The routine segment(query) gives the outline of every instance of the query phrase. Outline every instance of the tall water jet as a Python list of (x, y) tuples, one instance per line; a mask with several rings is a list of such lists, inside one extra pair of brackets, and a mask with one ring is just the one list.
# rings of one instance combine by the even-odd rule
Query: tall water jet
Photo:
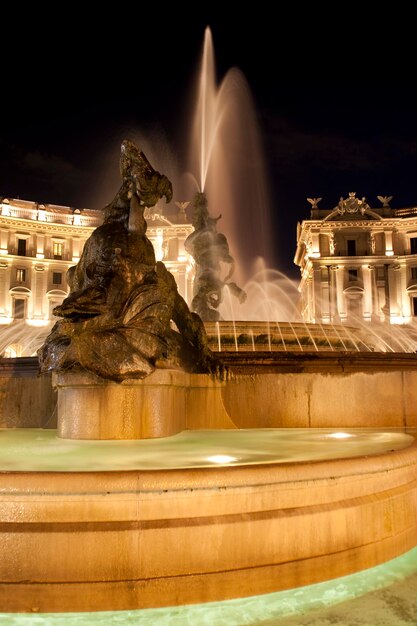
[(222, 227), (229, 241), (233, 256), (238, 259), (237, 268), (237, 279), (241, 281), (248, 278), (251, 262), (261, 255), (270, 262), (272, 256), (269, 229), (269, 198), (259, 130), (253, 101), (248, 85), (241, 71), (235, 68), (229, 70), (218, 86), (216, 77), (213, 44), (210, 28), (206, 28), (190, 150), (190, 171), (196, 175), (198, 190), (206, 193), (211, 207), (223, 214)]

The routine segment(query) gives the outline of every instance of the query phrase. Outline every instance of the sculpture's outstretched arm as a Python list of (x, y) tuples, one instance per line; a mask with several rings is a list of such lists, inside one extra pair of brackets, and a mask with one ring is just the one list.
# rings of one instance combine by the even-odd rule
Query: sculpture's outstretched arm
[(240, 288), (236, 283), (232, 282), (231, 282), (226, 285), (234, 296), (238, 299), (240, 303), (242, 303), (246, 301), (247, 295), (246, 291)]

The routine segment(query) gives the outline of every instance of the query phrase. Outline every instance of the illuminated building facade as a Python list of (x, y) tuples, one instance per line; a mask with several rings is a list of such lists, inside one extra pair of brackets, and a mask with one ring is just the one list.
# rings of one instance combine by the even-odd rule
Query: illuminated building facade
[(360, 199), (352, 191), (347, 198), (341, 198), (337, 206), (330, 210), (319, 208), (320, 199), (307, 199), (312, 206), (310, 218), (297, 225), (297, 248), (294, 261), (301, 269), (301, 278), (299, 289), (301, 296), (301, 312), (305, 322), (330, 323), (384, 321), (402, 324), (411, 322), (417, 315), (417, 208), (392, 209), (389, 204), (393, 197), (377, 196), (382, 206), (372, 209), (364, 198)]
[[(95, 228), (102, 223), (102, 211), (87, 209), (75, 209), (68, 207), (4, 198), (0, 203), (0, 325), (13, 325), (24, 322), (26, 326), (38, 327), (47, 326), (53, 317), (52, 311), (66, 296), (69, 290), (66, 279), (66, 271), (79, 260), (85, 242)], [(194, 272), (192, 260), (184, 248), (184, 241), (194, 228), (187, 221), (185, 212), (182, 208), (171, 220), (159, 214), (156, 209), (146, 215), (148, 224), (147, 235), (154, 247), (157, 260), (162, 260), (175, 277), (179, 291), (187, 302), (191, 299), (192, 283)], [(16, 338), (14, 346), (6, 356), (23, 356)]]

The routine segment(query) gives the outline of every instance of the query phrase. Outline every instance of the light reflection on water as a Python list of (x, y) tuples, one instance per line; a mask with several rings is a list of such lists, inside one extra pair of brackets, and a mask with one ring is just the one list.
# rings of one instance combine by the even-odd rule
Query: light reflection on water
[(218, 467), (222, 465), (235, 465), (300, 462), (374, 455), (404, 448), (413, 442), (412, 429), (358, 429), (334, 429), (265, 429), (186, 431), (170, 437), (158, 439), (123, 441), (70, 440), (57, 438), (55, 430), (29, 429), (0, 429), (0, 471), (95, 471), (177, 469), (193, 467)]

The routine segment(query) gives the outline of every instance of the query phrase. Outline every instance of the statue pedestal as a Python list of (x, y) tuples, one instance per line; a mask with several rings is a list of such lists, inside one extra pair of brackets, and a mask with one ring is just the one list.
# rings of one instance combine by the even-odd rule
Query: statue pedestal
[(224, 407), (222, 397), (222, 388), (226, 385), (203, 374), (190, 374), (176, 370), (165, 370), (159, 369), (143, 380), (129, 379), (119, 383), (108, 381), (88, 372), (79, 373), (65, 372), (53, 372), (53, 384), (58, 393), (58, 437), (73, 439), (114, 439), (121, 440), (155, 438), (170, 436), (187, 429), (235, 428)]

